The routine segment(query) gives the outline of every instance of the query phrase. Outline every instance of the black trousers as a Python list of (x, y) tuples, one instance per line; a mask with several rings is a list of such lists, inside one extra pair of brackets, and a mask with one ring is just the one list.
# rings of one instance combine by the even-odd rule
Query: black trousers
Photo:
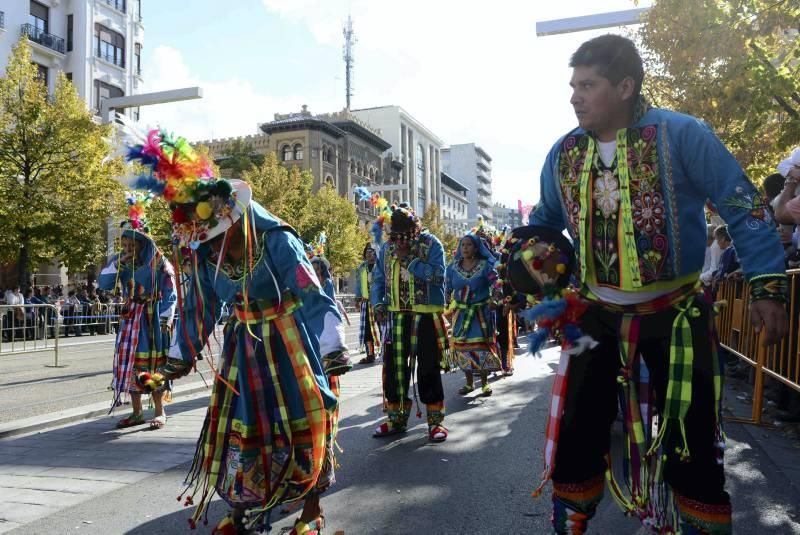
[[(411, 367), (415, 360), (418, 390), (420, 400), (426, 404), (435, 404), (444, 401), (444, 395), (440, 372), (441, 352), (437, 344), (437, 337), (432, 314), (423, 314), (418, 327), (416, 352), (414, 355), (411, 343), (411, 338), (414, 314), (408, 314), (398, 315), (394, 314), (394, 321), (403, 321), (402, 329), (403, 335), (400, 341), (403, 349), (402, 364), (402, 375), (404, 400), (410, 400), (410, 380), (413, 371)], [(400, 403), (400, 386), (394, 346), (398, 342), (394, 340), (395, 326), (391, 324), (392, 332), (392, 342), (385, 343), (384, 352), (383, 389), (387, 402), (395, 404)]]
[[(592, 305), (582, 318), (582, 329), (600, 343), (597, 347), (571, 359), (565, 403), (556, 455), (556, 464), (552, 478), (555, 483), (581, 483), (596, 477), (606, 470), (605, 455), (610, 449), (610, 428), (616, 417), (620, 398), (617, 380), (621, 367), (619, 354), (621, 314)], [(696, 299), (695, 304), (701, 311), (700, 317), (689, 318), (694, 353), (691, 404), (685, 419), (687, 441), (691, 456), (689, 461), (682, 463), (676, 454), (670, 453), (664, 472), (664, 479), (678, 494), (706, 504), (729, 504), (729, 496), (723, 489), (725, 482), (723, 467), (718, 461), (715, 432), (716, 419), (712, 351), (713, 340), (709, 322), (710, 307)], [(638, 350), (642, 355), (649, 370), (657, 413), (662, 415), (667, 385), (672, 324), (678, 311), (672, 308), (658, 313), (641, 316)], [(674, 452), (677, 441), (664, 443), (667, 452)], [(621, 454), (611, 457), (621, 461)]]

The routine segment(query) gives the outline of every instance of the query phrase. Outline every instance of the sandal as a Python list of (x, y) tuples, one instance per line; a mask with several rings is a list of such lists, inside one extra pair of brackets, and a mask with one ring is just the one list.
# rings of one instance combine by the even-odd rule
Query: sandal
[(375, 430), (372, 436), (375, 438), (380, 438), (394, 435), (404, 433), (406, 432), (406, 426), (396, 426), (390, 422), (385, 422), (378, 426)]
[(370, 364), (375, 362), (376, 358), (373, 354), (372, 356), (367, 356), (361, 359), (360, 358), (359, 364)]
[(129, 416), (118, 421), (116, 425), (116, 429), (122, 429), (135, 426), (142, 425), (145, 423), (144, 414), (142, 413), (137, 414), (132, 414)]
[(510, 369), (504, 370), (503, 375), (507, 377), (513, 376), (514, 374), (514, 369), (512, 368)]
[(154, 417), (153, 419), (149, 421), (151, 431), (152, 430), (158, 430), (164, 428), (166, 424), (167, 419), (166, 414), (162, 414), (162, 415)]
[(484, 384), (481, 388), (481, 396), (486, 397), (487, 397), (491, 396), (493, 392), (491, 386), (487, 383), (488, 384)]
[(289, 535), (321, 535), (325, 523), (323, 514), (318, 517), (309, 523), (304, 522), (299, 518), (296, 519), (293, 529), (290, 531)]
[(442, 426), (437, 424), (429, 428), (429, 442), (443, 442), (447, 439), (448, 433), (447, 429)]
[(468, 384), (463, 386), (458, 390), (458, 394), (463, 396), (468, 394), (472, 392), (474, 390), (474, 386), (472, 385), (468, 385)]

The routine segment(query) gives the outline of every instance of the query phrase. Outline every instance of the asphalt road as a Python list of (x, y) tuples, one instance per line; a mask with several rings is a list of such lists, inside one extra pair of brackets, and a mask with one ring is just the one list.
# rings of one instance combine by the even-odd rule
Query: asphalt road
[[(86, 335), (79, 337), (61, 338), (59, 342), (59, 367), (53, 367), (54, 361), (53, 351), (12, 354), (0, 353), (0, 424), (20, 419), (53, 413), (60, 410), (103, 402), (111, 402), (110, 382), (115, 339), (115, 335)], [(182, 386), (190, 384), (204, 385), (204, 380), (213, 383), (213, 375), (206, 360), (198, 361), (198, 371), (180, 380)], [(351, 314), (352, 327), (346, 327), (346, 339), (349, 347), (355, 350), (358, 342), (358, 314)], [(217, 347), (212, 339), (212, 347)]]
[[(518, 358), (515, 377), (495, 380), (492, 398), (460, 397), (455, 394), (462, 381), (459, 373), (444, 376), (450, 435), (447, 443), (428, 444), (423, 420), (412, 419), (413, 426), (406, 435), (392, 439), (372, 439), (371, 430), (381, 421), (379, 373), (352, 375), (364, 384), (351, 384), (343, 403), (338, 441), (344, 451), (338, 455), (337, 484), (322, 498), (330, 534), (342, 529), (347, 534), (482, 534), (550, 533), (550, 491), (535, 501), (530, 496), (541, 467), (540, 452), (556, 355), (551, 352), (544, 359)], [(68, 508), (11, 532), (30, 534), (71, 533), (112, 534), (186, 533), (189, 513), (176, 499), (189, 464), (182, 464), (144, 480)], [(728, 483), (735, 509), (735, 533), (748, 534), (766, 533), (799, 534), (798, 512), (800, 493), (742, 425), (728, 425), (730, 442), (726, 460)], [(636, 521), (625, 518), (607, 496), (590, 528), (589, 534), (646, 534)], [(292, 525), (292, 515), (275, 516), (273, 533), (282, 533)], [(213, 500), (209, 516), (213, 522), (221, 518), (228, 507), (218, 499)], [(210, 533), (210, 527), (200, 529), (199, 533)]]

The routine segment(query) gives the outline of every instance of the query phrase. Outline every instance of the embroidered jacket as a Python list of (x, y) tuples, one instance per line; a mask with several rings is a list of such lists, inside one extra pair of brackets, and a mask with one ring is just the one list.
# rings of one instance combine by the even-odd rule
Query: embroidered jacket
[(529, 223), (568, 231), (576, 246), (580, 282), (629, 292), (648, 291), (668, 291), (697, 280), (704, 261), (706, 239), (705, 202), (710, 199), (728, 225), (751, 288), (753, 300), (767, 298), (785, 300), (786, 284), (782, 248), (777, 235), (775, 224), (762, 196), (751, 183), (737, 162), (706, 124), (693, 117), (666, 110), (651, 108), (632, 126), (617, 132), (615, 160), (608, 169), (599, 157), (594, 137), (579, 127), (558, 141), (550, 151), (541, 175), (541, 199)]
[(372, 269), (368, 262), (364, 261), (357, 269), (356, 274), (355, 297), (358, 299), (370, 299), (370, 289), (372, 285)]
[(441, 242), (433, 235), (423, 231), (417, 241), (416, 250), (400, 261), (394, 255), (395, 245), (390, 242), (384, 243), (379, 252), (373, 274), (373, 282), (370, 289), (371, 301), (374, 307), (382, 306), (392, 312), (405, 311), (423, 313), (433, 313), (442, 312), (444, 308), (444, 252)]

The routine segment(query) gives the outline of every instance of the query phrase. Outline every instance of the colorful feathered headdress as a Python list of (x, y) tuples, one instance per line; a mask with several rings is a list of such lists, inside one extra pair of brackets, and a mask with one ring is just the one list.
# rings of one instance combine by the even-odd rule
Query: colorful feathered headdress
[(146, 234), (150, 232), (148, 221), (146, 217), (146, 210), (153, 198), (152, 194), (139, 192), (126, 192), (127, 217), (121, 221), (120, 228), (124, 230), (129, 230)]
[(306, 254), (309, 259), (310, 260), (316, 257), (323, 257), (325, 253), (325, 249), (327, 241), (327, 237), (326, 232), (322, 231), (315, 240), (310, 243), (311, 244), (306, 244)]
[(133, 180), (132, 187), (165, 198), (172, 210), (174, 245), (194, 247), (223, 233), (235, 223), (248, 206), (252, 195), (250, 187), (242, 181), (218, 178), (214, 176), (212, 165), (208, 158), (194, 150), (185, 138), (175, 136), (163, 129), (152, 129), (146, 132), (133, 122), (123, 119), (122, 133), (127, 151), (126, 160), (140, 163), (146, 170)]

